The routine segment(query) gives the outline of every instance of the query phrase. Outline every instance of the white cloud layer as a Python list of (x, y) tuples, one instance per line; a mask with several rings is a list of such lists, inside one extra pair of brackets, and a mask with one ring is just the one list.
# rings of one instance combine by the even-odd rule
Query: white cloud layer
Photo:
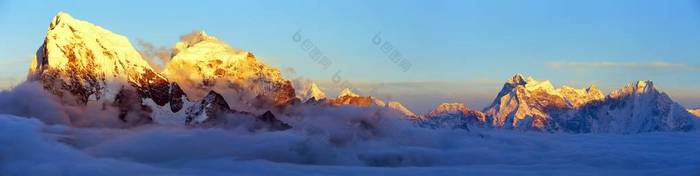
[(4, 175), (247, 175), (452, 175), (477, 174), (516, 175), (700, 175), (700, 139), (700, 134), (696, 131), (685, 133), (650, 133), (634, 135), (590, 134), (581, 135), (532, 133), (498, 130), (472, 131), (432, 130), (401, 128), (401, 123), (386, 122), (373, 124), (389, 125), (374, 133), (365, 131), (352, 125), (333, 124), (335, 120), (308, 119), (306, 129), (276, 132), (247, 133), (239, 131), (216, 128), (204, 129), (192, 129), (158, 126), (143, 127), (135, 129), (73, 128), (62, 125), (47, 125), (38, 120), (7, 115), (1, 115), (0, 120), (0, 172)]

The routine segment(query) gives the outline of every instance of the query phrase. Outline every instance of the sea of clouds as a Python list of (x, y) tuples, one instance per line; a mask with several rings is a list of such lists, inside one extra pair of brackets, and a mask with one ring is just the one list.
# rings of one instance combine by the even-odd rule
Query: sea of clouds
[[(35, 175), (299, 175), (675, 175), (700, 175), (700, 131), (629, 134), (580, 134), (546, 133), (473, 128), (469, 131), (463, 130), (418, 128), (393, 112), (380, 109), (349, 107), (334, 107), (330, 108), (310, 107), (299, 108), (282, 120), (294, 127), (284, 131), (250, 130), (245, 123), (214, 128), (193, 128), (155, 124), (133, 127), (124, 127), (109, 119), (115, 114), (111, 110), (103, 108), (66, 106), (35, 84), (27, 83), (0, 93), (0, 175), (16, 176)], [(232, 116), (230, 120), (235, 122), (237, 117)]]

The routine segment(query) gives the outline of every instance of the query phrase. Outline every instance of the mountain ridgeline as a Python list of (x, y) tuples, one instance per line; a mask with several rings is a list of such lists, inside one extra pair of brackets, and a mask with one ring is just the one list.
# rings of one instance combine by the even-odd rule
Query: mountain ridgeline
[(594, 85), (584, 89), (576, 89), (565, 86), (555, 89), (549, 81), (539, 81), (532, 78), (524, 79), (522, 75), (518, 74), (507, 81), (490, 106), (486, 107), (483, 111), (483, 116), (480, 112), (460, 106), (460, 114), (439, 111), (443, 105), (427, 115), (421, 123), (429, 126), (448, 127), (458, 126), (463, 127), (476, 126), (511, 129), (555, 132), (559, 131), (574, 133), (621, 133), (625, 134), (656, 131), (687, 131), (694, 127), (695, 116), (674, 101), (666, 94), (657, 90), (652, 81), (639, 81), (625, 86), (606, 96)]
[[(257, 61), (253, 54), (236, 50), (215, 38), (200, 32), (178, 43), (175, 48), (172, 61), (167, 64), (163, 72), (155, 71), (138, 51), (133, 47), (127, 38), (90, 23), (76, 19), (65, 13), (61, 12), (51, 20), (44, 43), (38, 50), (29, 70), (28, 81), (38, 81), (48, 91), (59, 97), (64, 104), (77, 105), (98, 104), (104, 106), (118, 107), (119, 111), (119, 118), (128, 125), (135, 125), (149, 123), (198, 125), (216, 125), (224, 115), (234, 113), (248, 116), (282, 108), (288, 104), (295, 95), (290, 82), (281, 78), (280, 72)], [(229, 103), (235, 101), (235, 106), (239, 111), (231, 111)], [(231, 93), (223, 95), (216, 91)], [(265, 118), (270, 118), (269, 112)]]
[(127, 38), (90, 23), (75, 19), (69, 15), (61, 12), (51, 20), (43, 45), (37, 51), (29, 70), (28, 81), (39, 82), (45, 90), (60, 98), (61, 103), (73, 106), (99, 105), (119, 109), (117, 117), (126, 125), (157, 124), (170, 124), (203, 127), (219, 126), (227, 123), (230, 118), (245, 118), (257, 122), (256, 126), (274, 130), (285, 130), (294, 127), (284, 122), (283, 118), (291, 109), (306, 106), (325, 107), (354, 106), (370, 110), (391, 111), (420, 127), (468, 129), (472, 127), (499, 128), (556, 132), (589, 133), (605, 132), (614, 133), (634, 133), (656, 131), (683, 131), (692, 129), (695, 116), (654, 87), (652, 81), (640, 81), (626, 86), (606, 96), (595, 85), (585, 89), (576, 89), (569, 87), (554, 88), (549, 81), (540, 81), (518, 75), (507, 81), (490, 106), (481, 111), (470, 109), (459, 103), (444, 103), (428, 114), (417, 115), (397, 101), (386, 102), (375, 97), (357, 95), (347, 88), (334, 98), (329, 98), (315, 83), (307, 90), (300, 90), (304, 95), (296, 95), (294, 88), (289, 80), (284, 79), (280, 71), (261, 62), (252, 53), (233, 48), (220, 40), (203, 32), (196, 32), (185, 37), (172, 48), (172, 59), (160, 70), (154, 69), (139, 51), (134, 48)]

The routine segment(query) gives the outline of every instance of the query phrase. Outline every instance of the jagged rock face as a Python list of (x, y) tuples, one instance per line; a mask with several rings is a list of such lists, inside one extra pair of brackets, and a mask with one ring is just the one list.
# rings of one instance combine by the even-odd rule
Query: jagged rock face
[(385, 104), (382, 100), (371, 97), (358, 97), (345, 96), (330, 100), (328, 104), (336, 106), (345, 105), (352, 105), (362, 107), (372, 107), (370, 106), (379, 107), (383, 107), (386, 105)]
[(262, 122), (257, 124), (264, 124), (260, 127), (256, 127), (259, 128), (265, 128), (270, 130), (277, 131), (286, 130), (291, 128), (291, 126), (284, 122), (280, 120), (270, 111), (266, 111), (266, 112), (256, 118), (257, 121)]
[(545, 130), (553, 128), (552, 115), (554, 113), (569, 111), (592, 102), (603, 100), (602, 92), (593, 86), (585, 90), (564, 87), (556, 90), (549, 81), (538, 81), (531, 78), (523, 79), (522, 75), (518, 74), (504, 84), (503, 88), (491, 105), (484, 110), (489, 119), (490, 126), (504, 128), (515, 128)]
[(258, 61), (252, 53), (235, 49), (214, 37), (210, 36), (203, 32), (198, 32), (183, 38), (183, 41), (177, 43), (173, 53), (174, 57), (166, 66), (162, 74), (170, 80), (176, 82), (181, 86), (187, 87), (184, 91), (193, 99), (199, 99), (204, 97), (209, 91), (213, 90), (224, 94), (234, 108), (247, 110), (251, 108), (264, 109), (266, 105), (285, 106), (296, 97), (290, 81), (284, 79), (278, 69), (272, 68)]
[(254, 124), (248, 128), (251, 130), (258, 130), (263, 129), (277, 131), (290, 129), (291, 126), (277, 118), (270, 110), (258, 116), (253, 116), (253, 114), (248, 112), (232, 110), (222, 96), (214, 91), (210, 91), (208, 95), (204, 97), (200, 103), (189, 107), (186, 113), (186, 119), (185, 123), (189, 126), (200, 127), (209, 127), (226, 125), (228, 122), (227, 116), (231, 115), (231, 118), (247, 118), (254, 119)]
[(187, 110), (186, 115), (187, 115), (185, 123), (188, 125), (211, 126), (224, 123), (225, 121), (224, 115), (230, 113), (236, 112), (230, 108), (228, 104), (221, 95), (211, 90), (208, 95), (203, 98), (200, 103), (192, 106)]
[(655, 131), (684, 131), (693, 128), (692, 123), (692, 114), (688, 113), (681, 105), (672, 101), (670, 97), (666, 94), (657, 90), (651, 81), (640, 81), (634, 84), (629, 84), (622, 88), (613, 92), (607, 97), (605, 101), (588, 105), (583, 107), (576, 113), (572, 116), (563, 116), (561, 124), (563, 129), (572, 132), (603, 132), (626, 133), (635, 133)]
[(315, 98), (313, 97), (309, 99), (304, 102), (304, 104), (311, 105), (316, 105), (329, 104), (329, 103), (328, 99), (324, 99), (318, 100)]
[(386, 105), (384, 101), (370, 96), (364, 97), (365, 96), (360, 96), (357, 94), (353, 93), (350, 89), (346, 88), (340, 92), (339, 96), (334, 99), (328, 101), (328, 104), (335, 106), (346, 105), (353, 105), (361, 107), (368, 107), (372, 106), (381, 107), (385, 107)]
[[(201, 102), (191, 102), (186, 92), (189, 88), (170, 81), (160, 73), (156, 72), (126, 38), (90, 23), (75, 19), (65, 13), (59, 13), (52, 21), (43, 44), (37, 52), (29, 71), (28, 80), (40, 82), (49, 91), (63, 98), (64, 103), (81, 106), (95, 100), (109, 106), (115, 106), (120, 111), (117, 117), (127, 124), (137, 125), (150, 123), (181, 124), (204, 126), (222, 122), (219, 114), (234, 113), (246, 114), (255, 120), (253, 114), (233, 111), (221, 95), (213, 92), (201, 97)], [(175, 78), (189, 78), (185, 82), (198, 79), (201, 86), (214, 86), (216, 81), (224, 80), (242, 83), (222, 87), (243, 92), (250, 90), (255, 93), (249, 96), (257, 100), (253, 106), (261, 107), (268, 104), (277, 105), (295, 100), (288, 97), (294, 97), (294, 90), (288, 80), (282, 79), (279, 72), (256, 61), (254, 56), (247, 52), (232, 54), (232, 49), (214, 38), (203, 34), (179, 43), (175, 49), (174, 63), (166, 73)], [(174, 67), (186, 70), (193, 70), (200, 73), (200, 77), (183, 76), (176, 72)], [(191, 59), (202, 55), (204, 59)], [(196, 64), (183, 64), (191, 62)]]
[[(400, 102), (395, 101), (391, 101), (387, 103), (380, 99), (375, 97), (369, 96), (361, 96), (353, 92), (348, 88), (346, 88), (340, 92), (338, 96), (334, 99), (328, 99), (323, 96), (318, 96), (320, 94), (316, 94), (317, 96), (312, 96), (303, 104), (314, 105), (327, 105), (334, 106), (351, 105), (359, 107), (371, 107), (386, 108), (389, 110), (395, 111), (404, 116), (408, 119), (413, 120), (419, 120), (420, 117), (407, 108), (403, 106)], [(313, 90), (314, 84), (312, 84), (311, 90)], [(324, 97), (319, 99), (315, 97)]]
[(310, 87), (305, 91), (301, 94), (304, 94), (300, 97), (302, 101), (308, 101), (312, 99), (315, 101), (321, 100), (327, 98), (325, 94), (315, 83), (311, 83)]
[(342, 97), (359, 97), (359, 95), (353, 92), (348, 88), (346, 88), (342, 90), (337, 97), (339, 98)]
[(460, 103), (442, 103), (437, 107), (426, 115), (419, 123), (420, 126), (432, 128), (451, 128), (468, 129), (468, 126), (476, 126), (483, 127), (486, 123), (486, 116), (482, 112), (468, 109), (464, 104)]
[[(182, 108), (182, 99), (184, 95), (177, 85), (169, 83), (167, 79), (156, 73), (133, 47), (126, 37), (120, 36), (93, 24), (76, 19), (65, 13), (60, 13), (52, 19), (43, 44), (38, 50), (29, 70), (28, 80), (40, 82), (49, 91), (63, 98), (64, 103), (83, 105), (90, 101), (114, 102), (113, 105), (125, 105), (126, 99), (130, 103), (141, 103), (143, 99), (148, 99), (158, 106), (163, 106), (173, 102), (171, 107), (173, 112)], [(138, 107), (119, 107), (123, 114), (127, 114), (135, 109), (142, 108), (137, 104)], [(142, 109), (150, 109), (158, 107), (146, 107)], [(139, 101), (133, 98), (138, 97)]]
[(186, 97), (187, 97), (183, 90), (176, 84), (178, 83), (171, 83), (169, 92), (170, 102), (169, 100), (171, 110), (172, 112), (176, 112), (182, 109), (184, 105), (184, 101), (186, 101)]
[[(346, 96), (342, 96), (344, 97), (339, 97), (330, 101), (331, 105), (337, 105), (335, 106), (344, 105), (353, 105), (361, 107), (368, 107), (374, 105), (378, 105), (372, 97), (358, 97)], [(380, 105), (383, 106), (383, 104)]]
[(543, 131), (563, 131), (577, 133), (603, 132), (618, 133), (635, 133), (655, 131), (681, 131), (693, 128), (691, 121), (692, 115), (681, 106), (671, 100), (669, 96), (657, 90), (651, 81), (640, 81), (634, 84), (627, 85), (621, 89), (613, 92), (606, 97), (594, 86), (584, 90), (565, 87), (555, 90), (549, 81), (539, 81), (532, 79), (524, 80), (521, 75), (516, 75), (506, 83), (494, 102), (491, 106), (485, 109), (485, 113), (488, 118), (487, 122), (491, 127), (504, 128), (532, 129)]
[(558, 92), (564, 97), (566, 102), (572, 107), (576, 108), (587, 104), (594, 101), (602, 101), (605, 97), (602, 91), (599, 90), (596, 85), (591, 85), (590, 87), (584, 90), (582, 89), (577, 89), (566, 86), (561, 87)]
[(127, 124), (133, 126), (147, 124), (152, 123), (153, 119), (150, 114), (153, 110), (149, 107), (144, 105), (140, 96), (137, 91), (127, 88), (125, 88), (120, 90), (115, 99), (113, 103), (114, 106), (118, 107), (119, 111), (118, 118)]

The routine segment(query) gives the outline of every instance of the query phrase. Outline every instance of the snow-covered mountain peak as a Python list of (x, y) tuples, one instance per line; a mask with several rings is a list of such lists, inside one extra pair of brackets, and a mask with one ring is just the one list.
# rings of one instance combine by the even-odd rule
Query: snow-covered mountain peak
[[(531, 77), (529, 77), (526, 81), (521, 74), (516, 74), (510, 79), (506, 82), (496, 98), (496, 100), (503, 98), (511, 99), (520, 96), (527, 96), (532, 93), (536, 91), (537, 92), (542, 92), (554, 94), (557, 94), (549, 81), (538, 81)], [(539, 91), (543, 89), (545, 91)]]
[(302, 101), (306, 101), (311, 99), (318, 100), (326, 99), (327, 98), (325, 94), (316, 84), (312, 82), (307, 90), (303, 92), (303, 96), (301, 97)]
[(657, 91), (652, 81), (639, 81), (629, 84), (618, 90), (614, 91), (607, 97), (594, 84), (586, 89), (578, 89), (566, 86), (554, 89), (548, 81), (539, 81), (532, 79), (527, 79), (524, 84), (514, 85), (511, 80), (505, 84), (503, 89), (496, 98), (491, 106), (485, 109), (485, 113), (489, 117), (491, 125), (497, 127), (546, 130), (561, 129), (577, 132), (609, 132), (632, 133), (651, 131), (686, 130), (692, 127), (688, 120), (691, 115), (677, 103), (673, 102), (667, 94)]
[(338, 98), (347, 97), (345, 96), (352, 97), (359, 97), (359, 95), (354, 93), (355, 92), (353, 92), (348, 88), (346, 88), (342, 90), (337, 97)]
[(550, 117), (549, 110), (559, 110), (574, 109), (593, 101), (601, 101), (605, 96), (597, 88), (593, 87), (586, 89), (577, 89), (566, 86), (556, 89), (549, 80), (540, 81), (530, 77), (526, 80), (522, 80), (522, 75), (518, 74), (506, 82), (492, 104), (484, 110), (487, 116), (493, 119), (492, 125), (497, 127), (516, 128), (531, 128), (542, 129), (547, 128), (547, 122)]
[(532, 82), (536, 81), (530, 74), (530, 77), (529, 75), (525, 81), (526, 82)]
[(525, 79), (524, 79), (522, 74), (518, 73), (519, 74), (515, 74), (511, 79), (507, 81), (507, 84), (518, 85), (522, 85), (526, 84), (526, 83)]
[(550, 94), (557, 95), (558, 93), (552, 84), (549, 80), (544, 80), (542, 81), (534, 79), (532, 76), (527, 76), (529, 77), (525, 80), (522, 74), (516, 74), (510, 79), (506, 82), (503, 90), (506, 91), (516, 91), (518, 87), (522, 87), (525, 90), (529, 92), (534, 91), (542, 91)]
[(558, 92), (554, 87), (549, 80), (540, 81), (536, 80), (531, 77), (530, 76), (526, 82), (525, 87), (525, 89), (528, 91), (543, 91), (554, 95), (558, 94)]
[(635, 83), (631, 83), (626, 85), (622, 88), (611, 92), (610, 96), (614, 98), (626, 96), (632, 94), (636, 94), (640, 95), (645, 94), (652, 94), (654, 95), (659, 94), (663, 94), (656, 89), (653, 82), (648, 80), (640, 80)]
[(588, 92), (601, 92), (601, 91), (596, 84), (592, 84), (585, 90)]
[(647, 92), (655, 90), (655, 88), (653, 82), (649, 80), (643, 81), (644, 80), (641, 80), (636, 83), (637, 88), (637, 92), (639, 93), (643, 92)]
[[(43, 44), (37, 51), (29, 70), (29, 80), (40, 80), (46, 88), (58, 94), (65, 92), (75, 95), (80, 103), (86, 103), (88, 99), (95, 100), (104, 99), (113, 100), (123, 87), (136, 87), (138, 91), (152, 98), (158, 97), (156, 101), (160, 105), (165, 104), (169, 87), (168, 81), (153, 70), (148, 63), (132, 45), (127, 38), (90, 23), (76, 19), (64, 12), (59, 12), (51, 21)], [(156, 89), (166, 90), (155, 92)]]
[(417, 117), (417, 115), (407, 108), (403, 106), (400, 102), (396, 101), (389, 101), (386, 106), (391, 109), (393, 109), (404, 115), (408, 117), (413, 118)]
[(120, 77), (124, 78), (133, 75), (127, 75), (123, 72), (136, 72), (143, 73), (145, 69), (150, 69), (149, 65), (133, 47), (126, 37), (119, 35), (88, 22), (75, 19), (70, 15), (64, 12), (59, 12), (52, 20), (43, 45), (37, 53), (37, 57), (32, 64), (31, 73), (42, 67), (62, 68), (71, 67), (84, 67), (99, 71), (109, 76)]
[(604, 93), (598, 89), (595, 85), (591, 85), (589, 88), (583, 89), (578, 89), (567, 86), (563, 86), (556, 90), (565, 100), (570, 106), (575, 108), (586, 104), (593, 101), (602, 101), (605, 97)]
[(353, 92), (348, 88), (343, 89), (336, 98), (330, 101), (331, 106), (332, 105), (353, 105), (363, 107), (375, 106), (376, 107), (385, 107), (386, 103), (382, 100), (378, 98), (370, 96), (361, 96)]
[(310, 88), (309, 91), (309, 95), (314, 98), (318, 100), (326, 98), (326, 96), (324, 92), (314, 83), (312, 83)]
[(203, 31), (196, 31), (189, 34), (181, 37), (181, 41), (177, 42), (174, 49), (174, 53), (172, 54), (176, 54), (188, 48), (193, 47), (193, 46), (201, 43), (204, 45), (210, 45), (209, 47), (220, 49), (232, 49), (226, 45), (226, 44), (215, 37), (211, 36), (209, 36), (206, 32), (202, 30)]
[(421, 126), (432, 128), (451, 128), (468, 129), (468, 126), (482, 126), (486, 125), (487, 118), (485, 114), (479, 111), (471, 110), (467, 108), (468, 107), (461, 103), (442, 103), (433, 110), (427, 114), (425, 116), (419, 124)]
[(181, 41), (176, 44), (173, 58), (168, 64), (163, 72), (166, 75), (174, 76), (184, 69), (195, 70), (189, 73), (196, 75), (185, 75), (192, 78), (213, 77), (226, 77), (247, 78), (259, 76), (261, 72), (263, 77), (272, 79), (275, 81), (284, 81), (279, 70), (270, 67), (257, 60), (254, 54), (239, 49), (233, 48), (224, 42), (212, 36), (207, 35), (205, 31), (199, 31), (181, 37)]
[(64, 12), (59, 12), (50, 22), (44, 42), (36, 52), (28, 73), (28, 81), (34, 81), (39, 83), (47, 90), (68, 104), (81, 105), (86, 105), (92, 102), (101, 103), (106, 106), (113, 106), (119, 109), (119, 118), (127, 124), (133, 125), (151, 122), (159, 112), (168, 113), (175, 113), (180, 111), (187, 102), (187, 98), (178, 85), (170, 82), (152, 69), (148, 63), (142, 56), (131, 44), (127, 38), (88, 22), (77, 19)]
[(469, 110), (465, 104), (461, 103), (441, 103), (441, 104), (437, 106), (437, 107), (427, 114), (427, 116), (436, 116), (442, 114), (452, 114), (463, 113), (469, 111)]
[[(565, 85), (559, 88), (555, 88), (550, 80), (537, 80), (530, 76), (524, 81), (520, 82), (517, 84), (513, 84), (513, 81), (519, 81), (522, 76), (523, 75), (517, 74), (513, 79), (509, 80), (503, 88), (502, 93), (510, 93), (514, 95), (517, 94), (524, 94), (521, 96), (531, 97), (536, 99), (544, 97), (550, 97), (556, 99), (563, 99), (572, 107), (577, 107), (592, 101), (604, 99), (605, 95), (593, 84), (589, 87), (585, 89), (578, 89)], [(537, 95), (539, 97), (532, 97)]]
[[(651, 81), (638, 81), (626, 85), (622, 88), (614, 91), (600, 103), (596, 103), (583, 107), (574, 119), (576, 121), (585, 123), (573, 124), (568, 129), (580, 132), (601, 132), (636, 133), (654, 131), (678, 131), (692, 129), (693, 125), (691, 120), (692, 116), (688, 111), (679, 104), (675, 102), (666, 94), (656, 89)], [(569, 116), (561, 119), (571, 119)]]
[(182, 41), (176, 44), (173, 57), (162, 72), (164, 76), (186, 88), (183, 90), (194, 99), (201, 99), (211, 90), (227, 95), (226, 98), (233, 108), (254, 112), (268, 105), (283, 106), (295, 98), (295, 93), (290, 81), (284, 79), (280, 71), (259, 61), (252, 53), (233, 48), (224, 42), (203, 32), (196, 32), (181, 37)]
[(56, 16), (53, 17), (49, 26), (49, 29), (52, 29), (60, 23), (63, 22), (69, 23), (75, 19), (69, 14), (62, 11), (60, 12), (58, 12)]

